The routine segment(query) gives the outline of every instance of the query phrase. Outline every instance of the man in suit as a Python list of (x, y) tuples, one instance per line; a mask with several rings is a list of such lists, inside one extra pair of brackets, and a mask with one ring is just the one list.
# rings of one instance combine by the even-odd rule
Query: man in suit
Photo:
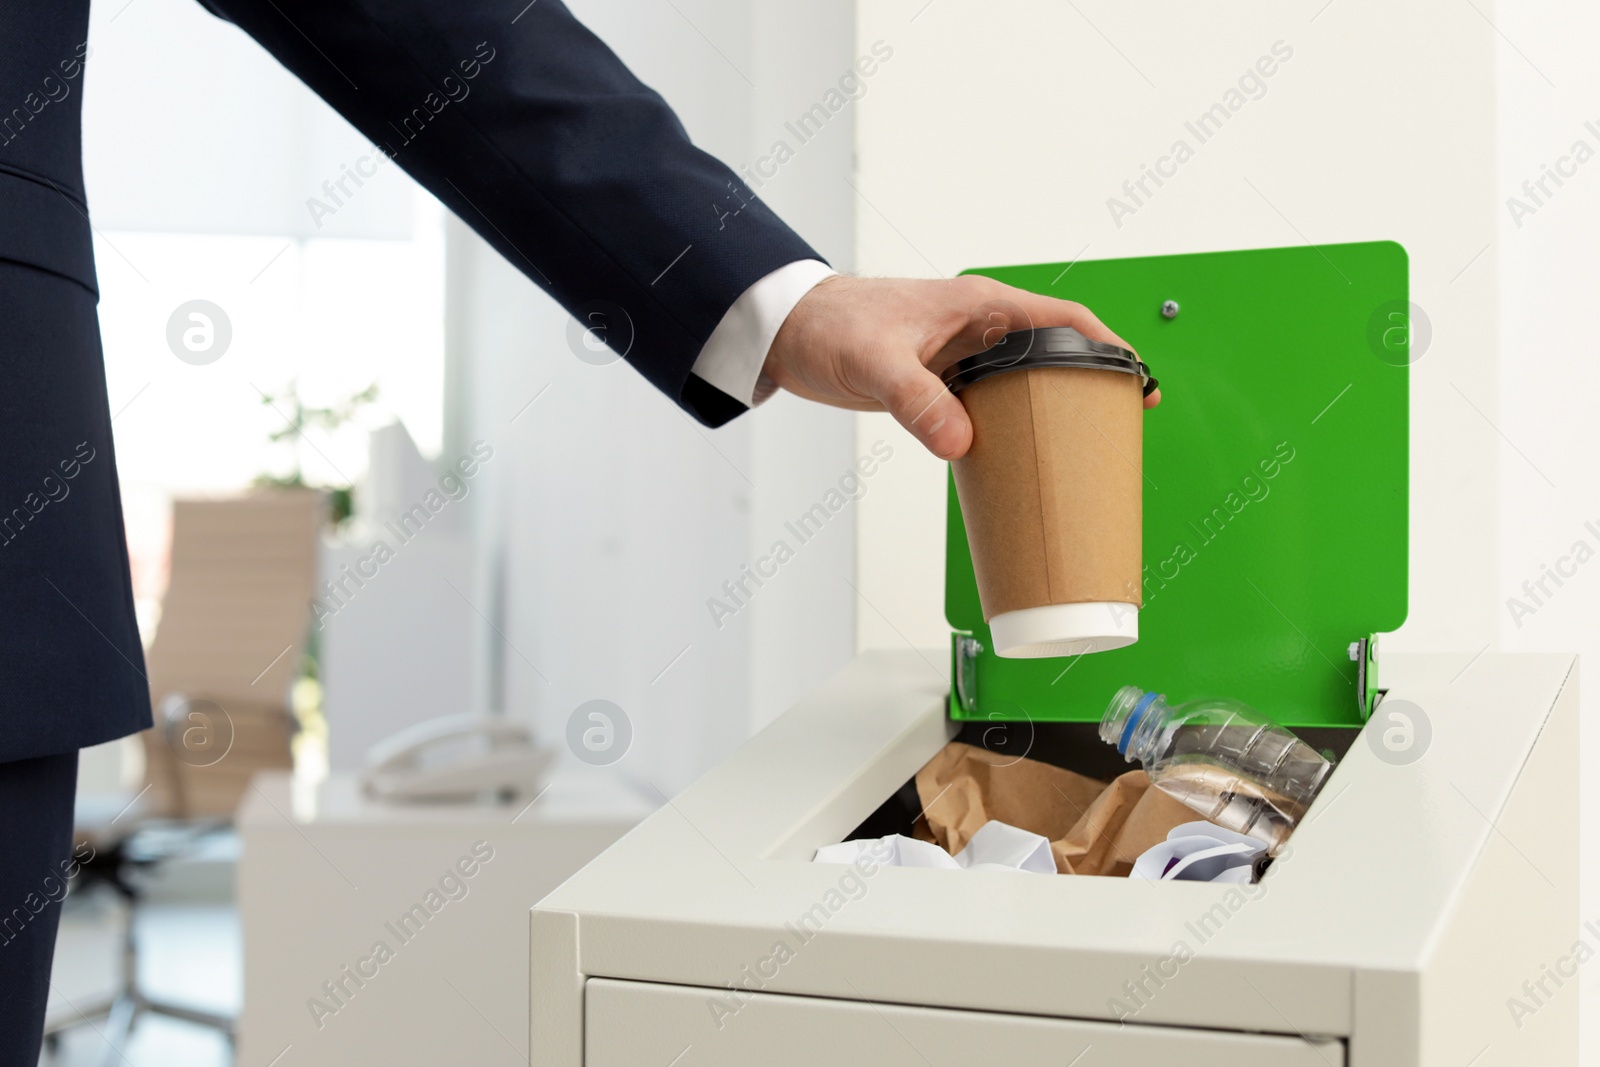
[[(670, 108), (556, 0), (461, 0), (201, 0), (210, 10), (246, 30), (508, 259), (569, 310), (602, 327), (620, 308), (632, 325), (627, 359), (671, 400), (708, 426), (722, 425), (779, 388), (846, 409), (886, 410), (940, 458), (961, 456), (972, 436), (964, 410), (930, 369), (980, 349), (1007, 327), (1070, 324), (1095, 339), (1118, 341), (1087, 309), (976, 278), (934, 281), (838, 277), (723, 165), (694, 147)], [(151, 726), (148, 688), (134, 615), (95, 305), (97, 291), (80, 156), (80, 94), (58, 90), (83, 76), (89, 0), (6, 0), (0, 10), (0, 358), (4, 366), (5, 412), (0, 431), (0, 1065), (35, 1065), (59, 909), (49, 887), (70, 874), (76, 750)], [(495, 74), (460, 92), (490, 60)]]

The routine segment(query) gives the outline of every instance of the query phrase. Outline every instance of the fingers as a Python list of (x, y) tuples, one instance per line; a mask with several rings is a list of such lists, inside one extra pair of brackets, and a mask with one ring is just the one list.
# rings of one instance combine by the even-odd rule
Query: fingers
[[(1133, 346), (1108, 328), (1089, 308), (1075, 302), (1049, 297), (996, 283), (986, 293), (988, 299), (973, 316), (974, 324), (980, 321), (1006, 326), (1006, 331), (1034, 327), (1070, 326), (1092, 340), (1108, 343), (1133, 351)], [(1158, 387), (1142, 401), (1145, 409), (1155, 408), (1161, 401), (1161, 393)], [(983, 337), (983, 348), (991, 345), (1000, 337), (990, 330)], [(959, 340), (970, 341), (975, 329), (970, 327)], [(995, 308), (1010, 308), (1009, 314), (1003, 311), (996, 313)], [(944, 362), (953, 362), (946, 353)]]
[(1010, 332), (1033, 328), (1068, 326), (1094, 340), (1133, 350), (1131, 345), (1107, 327), (1093, 312), (1081, 304), (1028, 292), (979, 276), (967, 276), (947, 282), (939, 297), (952, 324), (949, 332), (935, 337), (936, 349), (928, 352), (924, 360), (936, 375), (959, 360), (992, 347)]
[[(1015, 330), (1061, 326), (1074, 328), (1091, 340), (1113, 344), (1134, 352), (1133, 346), (1106, 326), (1091, 310), (1082, 304), (1021, 290), (989, 279), (970, 276), (970, 280), (976, 284), (969, 298), (981, 300), (971, 312), (969, 321), (929, 363), (936, 372), (965, 356), (992, 346), (1007, 333)], [(1159, 387), (1143, 399), (1144, 409), (1154, 408), (1162, 401)]]
[(1133, 351), (1132, 346), (1109, 328), (1088, 308), (1075, 302), (1053, 298), (1016, 289), (1012, 298), (1032, 321), (1026, 325), (1037, 327), (1064, 326), (1072, 327), (1092, 340), (1114, 344)]
[(952, 280), (941, 295), (960, 324), (946, 336), (939, 350), (928, 362), (936, 373), (956, 360), (991, 347), (1012, 331), (1034, 328), (1067, 326), (1076, 329), (1090, 339), (1133, 350), (1130, 344), (1111, 330), (1089, 309), (1081, 304), (1021, 290), (984, 277), (968, 276)]
[[(1091, 310), (1078, 303), (1018, 291), (1018, 305), (1035, 320), (1032, 326), (1071, 326), (1092, 340), (1108, 343), (1133, 351), (1133, 346), (1105, 326)], [(1144, 409), (1155, 408), (1161, 401), (1161, 393), (1159, 387), (1143, 399)]]
[(898, 422), (931, 452), (941, 460), (952, 460), (964, 455), (971, 443), (971, 425), (964, 406), (944, 385), (938, 377), (923, 366), (912, 352), (884, 357), (878, 366), (877, 380), (868, 383), (868, 390)]

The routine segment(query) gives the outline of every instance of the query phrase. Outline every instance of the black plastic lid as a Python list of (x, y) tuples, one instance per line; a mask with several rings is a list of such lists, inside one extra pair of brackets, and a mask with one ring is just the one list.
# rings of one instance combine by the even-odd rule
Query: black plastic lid
[(942, 379), (951, 392), (958, 394), (965, 388), (988, 377), (1016, 369), (1059, 367), (1110, 370), (1137, 376), (1143, 381), (1143, 394), (1149, 396), (1159, 384), (1133, 352), (1115, 345), (1091, 340), (1072, 327), (1025, 328), (1008, 333), (991, 348), (957, 362), (943, 372)]

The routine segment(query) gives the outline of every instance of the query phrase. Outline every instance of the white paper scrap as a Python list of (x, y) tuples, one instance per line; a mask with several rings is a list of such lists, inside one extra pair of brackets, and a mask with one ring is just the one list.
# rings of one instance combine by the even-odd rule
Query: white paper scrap
[(1267, 850), (1266, 842), (1205, 822), (1191, 822), (1179, 826), (1170, 831), (1166, 840), (1143, 853), (1135, 862), (1129, 877), (1147, 880), (1185, 880), (1236, 883), (1250, 883), (1253, 865)]
[(997, 820), (992, 820), (979, 829), (961, 852), (953, 857), (938, 845), (901, 835), (891, 835), (878, 839), (862, 839), (824, 846), (817, 851), (813, 862), (851, 864), (866, 859), (878, 865), (946, 869), (1017, 871), (1053, 875), (1057, 870), (1048, 839)]
[(978, 830), (960, 853), (954, 857), (955, 862), (966, 869), (997, 869), (1022, 871), (1045, 874), (1056, 874), (1057, 870), (1049, 840), (1041, 835), (1029, 832), (997, 820), (991, 820)]

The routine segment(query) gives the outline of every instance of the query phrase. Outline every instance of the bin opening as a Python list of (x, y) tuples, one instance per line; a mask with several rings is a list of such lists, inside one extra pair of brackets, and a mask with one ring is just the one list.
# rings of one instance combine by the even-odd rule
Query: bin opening
[[(1142, 855), (1165, 849), (1167, 870), (1184, 850), (1169, 842), (1186, 834), (1209, 833), (1228, 845), (1245, 839), (1205, 823), (1202, 816), (1150, 785), (1149, 778), (1103, 741), (1094, 723), (985, 723), (964, 723), (956, 738), (849, 833), (847, 841), (876, 841), (896, 835), (935, 845), (956, 858), (988, 822), (1000, 822), (1036, 837), (1040, 853), (1047, 849), (1058, 873), (1127, 877)], [(1332, 761), (1340, 760), (1360, 731), (1349, 727), (1300, 730), (1299, 737)], [(1256, 878), (1268, 861), (1259, 849), (1248, 856)], [(1051, 859), (1030, 868), (1048, 874)], [(1147, 876), (1152, 860), (1145, 860), (1139, 876)], [(929, 865), (906, 859), (906, 865)]]

